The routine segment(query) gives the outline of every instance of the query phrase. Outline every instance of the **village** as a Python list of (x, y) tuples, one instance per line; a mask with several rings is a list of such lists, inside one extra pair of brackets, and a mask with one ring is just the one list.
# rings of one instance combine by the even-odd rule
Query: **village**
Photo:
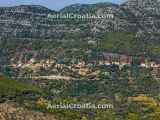
[[(88, 62), (83, 59), (79, 59), (75, 62), (67, 63), (57, 60), (57, 58), (52, 58), (37, 60), (35, 56), (29, 60), (24, 62), (20, 61), (17, 61), (17, 63), (13, 63), (9, 66), (16, 70), (21, 71), (17, 76), (18, 77), (26, 78), (30, 78), (38, 80), (39, 79), (58, 80), (79, 80), (83, 79), (94, 80), (99, 80), (105, 75), (109, 77), (111, 77), (111, 71), (112, 73), (111, 67), (113, 66), (117, 66), (120, 70), (124, 68), (126, 67), (124, 66), (132, 66), (134, 61), (134, 57), (122, 54), (113, 53), (103, 52), (100, 57), (96, 58), (97, 59)], [(160, 61), (154, 61), (148, 60), (142, 57), (137, 60), (139, 60), (138, 67), (146, 69), (150, 69), (152, 71), (152, 75), (156, 78), (158, 78), (160, 73)]]

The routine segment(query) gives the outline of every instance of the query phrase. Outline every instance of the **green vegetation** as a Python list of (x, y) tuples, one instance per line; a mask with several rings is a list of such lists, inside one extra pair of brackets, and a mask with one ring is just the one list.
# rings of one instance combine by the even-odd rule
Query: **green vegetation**
[(30, 92), (35, 93), (42, 94), (42, 90), (39, 88), (27, 83), (16, 81), (9, 78), (8, 78), (1, 76), (0, 77), (0, 96), (5, 96), (3, 97), (8, 96), (9, 96), (13, 97), (17, 95), (18, 94), (19, 94), (30, 91)]
[[(120, 70), (116, 69), (115, 70), (118, 75), (118, 79), (111, 79), (107, 77), (102, 78), (100, 81), (89, 81), (85, 80), (77, 81), (52, 81), (49, 87), (46, 88), (47, 91), (50, 91), (49, 95), (54, 96), (54, 99), (50, 99), (45, 101), (45, 103), (34, 107), (34, 109), (43, 110), (49, 112), (58, 116), (58, 119), (67, 120), (113, 120), (117, 119), (122, 120), (147, 120), (145, 119), (154, 120), (159, 120), (159, 112), (160, 110), (158, 105), (160, 100), (159, 97), (159, 91), (158, 87), (160, 83), (152, 77), (150, 69), (146, 69), (138, 68), (136, 64), (130, 66), (126, 66)], [(87, 103), (89, 102), (95, 104), (105, 104), (109, 103), (114, 105), (114, 109), (108, 109), (104, 110), (100, 109), (51, 109), (46, 109), (46, 103), (59, 104), (63, 104), (76, 103), (74, 104), (83, 103)], [(121, 75), (124, 79), (119, 79)], [(103, 70), (107, 70), (107, 68)]]
[(141, 44), (138, 43), (141, 41), (137, 41), (135, 38), (135, 33), (118, 32), (107, 32), (109, 33), (104, 33), (101, 41), (101, 45), (100, 43), (102, 49), (107, 50), (113, 52), (126, 53), (126, 52), (130, 54), (136, 53), (138, 51), (140, 52), (141, 47), (137, 47)]
[(136, 33), (130, 32), (108, 32), (100, 35), (98, 35), (99, 39), (99, 45), (102, 50), (106, 50), (111, 52), (120, 53), (124, 53), (134, 55), (144, 55), (152, 58), (152, 57), (156, 58), (159, 57), (160, 49), (160, 45), (158, 41), (155, 41), (151, 40), (150, 36), (146, 35), (144, 39), (144, 37), (136, 37)]
[[(41, 110), (46, 112), (50, 112), (57, 115), (60, 120), (113, 120), (117, 119), (122, 120), (159, 120), (159, 109), (156, 104), (159, 104), (160, 99), (159, 94), (160, 90), (159, 89), (160, 83), (152, 76), (151, 69), (143, 69), (139, 67), (139, 61), (138, 57), (136, 57), (131, 65), (127, 65), (121, 69), (117, 66), (104, 66), (104, 68), (97, 68), (101, 71), (100, 75), (102, 80), (96, 81), (89, 81), (85, 79), (77, 81), (59, 81), (61, 80), (53, 81), (49, 81), (45, 89), (46, 94), (39, 88), (30, 84), (13, 80), (8, 78), (0, 77), (0, 94), (1, 98), (8, 97), (15, 97), (21, 100), (28, 101), (25, 104), (28, 108), (36, 110)], [(82, 35), (77, 33), (66, 33), (64, 40), (59, 41), (49, 40), (36, 40), (30, 41), (26, 40), (13, 40), (14, 45), (8, 40), (3, 40), (0, 44), (3, 50), (4, 58), (2, 62), (6, 65), (5, 57), (9, 56), (14, 56), (17, 51), (22, 54), (23, 58), (29, 60), (33, 57), (35, 53), (38, 54), (38, 59), (40, 60), (48, 58), (52, 55), (57, 58), (58, 63), (68, 64), (77, 62), (77, 58), (83, 58), (87, 61), (91, 61), (97, 59), (97, 50), (99, 53), (99, 49), (95, 48), (98, 46), (89, 46), (87, 39), (81, 39)], [(145, 55), (148, 57), (154, 57), (159, 54), (160, 50), (159, 51), (160, 46), (155, 42), (150, 43), (150, 41), (145, 41), (139, 38), (136, 38), (136, 33), (118, 32), (109, 32), (95, 36), (98, 41), (99, 46), (102, 51), (134, 55), (138, 56)], [(42, 97), (47, 98), (45, 101), (55, 103), (87, 103), (85, 102), (98, 103), (104, 100), (104, 104), (108, 102), (113, 104), (115, 108), (110, 110), (62, 110), (48, 110), (43, 106), (37, 106), (35, 99), (33, 101), (24, 99), (23, 93), (28, 92), (33, 93), (41, 94)], [(12, 76), (15, 74), (11, 68), (5, 66), (3, 72), (8, 76)], [(149, 103), (145, 100), (138, 101), (132, 100), (128, 100), (128, 98), (133, 96), (139, 99), (139, 95), (141, 99), (142, 98), (149, 99)], [(86, 48), (92, 49), (90, 53), (85, 52)], [(43, 71), (45, 75), (49, 73), (48, 71)], [(28, 42), (32, 44), (24, 44)], [(24, 47), (28, 50), (23, 50)], [(29, 73), (27, 70), (25, 73)]]

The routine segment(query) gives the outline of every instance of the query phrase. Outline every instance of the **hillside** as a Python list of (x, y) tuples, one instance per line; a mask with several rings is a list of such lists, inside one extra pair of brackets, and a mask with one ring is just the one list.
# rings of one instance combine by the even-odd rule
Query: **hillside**
[(12, 119), (17, 120), (56, 120), (55, 117), (55, 116), (48, 114), (45, 113), (45, 114), (41, 112), (37, 112), (29, 110), (26, 109), (20, 106), (16, 103), (12, 102), (8, 102), (0, 104), (0, 119), (3, 120), (14, 120)]
[[(1, 63), (0, 70), (2, 72), (8, 76), (12, 76), (17, 75), (22, 76), (34, 73), (34, 69), (37, 73), (39, 70), (38, 75), (42, 75), (54, 73), (57, 73), (57, 69), (53, 72), (46, 69), (42, 70), (38, 67), (32, 69), (34, 65), (24, 68), (26, 69), (19, 68), (19, 67), (15, 69), (13, 66), (17, 67), (19, 65), (25, 65), (29, 64), (30, 60), (36, 59), (35, 66), (41, 66), (42, 65), (41, 61), (45, 61), (47, 59), (56, 59), (56, 64), (64, 62), (70, 63), (72, 61), (79, 61), (80, 58), (91, 59), (88, 57), (92, 56), (95, 61), (98, 52), (109, 52), (141, 57), (145, 57), (148, 59), (152, 59), (159, 60), (160, 56), (160, 52), (159, 13), (159, 2), (156, 0), (153, 4), (149, 4), (153, 1), (148, 0), (146, 1), (142, 0), (140, 1), (130, 0), (120, 5), (110, 3), (84, 4), (77, 4), (68, 6), (57, 12), (49, 9), (42, 6), (36, 5), (24, 5), (12, 7), (6, 7), (0, 8), (0, 58), (1, 56), (0, 63)], [(60, 14), (64, 14), (67, 13), (72, 13), (83, 14), (87, 13), (98, 14), (113, 14), (115, 19), (98, 19), (82, 21), (80, 20), (57, 20), (49, 18), (48, 15)], [(86, 50), (91, 50), (91, 55), (86, 54)], [(91, 42), (93, 44), (88, 44)]]
[[(160, 0), (129, 0), (120, 5), (111, 3), (83, 4), (76, 4), (67, 6), (59, 11), (55, 11), (39, 5), (24, 5), (8, 7), (0, 7), (0, 120), (53, 120), (57, 119), (62, 120), (160, 120), (160, 86), (160, 19)], [(112, 107), (108, 109), (63, 109), (48, 108), (48, 105), (67, 104), (73, 104), (78, 104), (89, 103), (97, 105), (110, 104)], [(103, 18), (83, 19), (51, 18), (55, 15), (64, 15), (68, 13), (81, 15), (85, 14), (102, 15), (106, 15), (110, 14), (114, 16), (113, 18)]]
[[(56, 44), (55, 42), (64, 40), (68, 39), (81, 40), (81, 38), (84, 43), (88, 38), (96, 40), (98, 39), (95, 34), (105, 33), (110, 32), (126, 32), (126, 38), (128, 32), (132, 32), (134, 34), (135, 38), (139, 40), (141, 44), (147, 44), (144, 52), (151, 52), (148, 54), (152, 54), (152, 56), (157, 56), (159, 53), (159, 44), (160, 32), (159, 27), (160, 29), (159, 16), (160, 18), (159, 11), (159, 4), (160, 4), (158, 0), (144, 0), (138, 1), (134, 0), (130, 0), (120, 5), (109, 3), (85, 4), (77, 4), (68, 6), (57, 12), (49, 9), (42, 6), (36, 5), (24, 5), (12, 7), (6, 7), (0, 8), (0, 38), (2, 42), (0, 44), (3, 44), (3, 40), (9, 39), (13, 39), (23, 41), (20, 39), (26, 39), (30, 41), (34, 41), (34, 39), (41, 39), (40, 42), (49, 40)], [(52, 19), (47, 16), (50, 14), (64, 14), (68, 13), (87, 14), (85, 13), (94, 14), (113, 14), (115, 19), (101, 19), (97, 20), (97, 19), (89, 21), (88, 20), (84, 21), (78, 20), (58, 20)], [(112, 41), (115, 42), (114, 35)], [(121, 42), (125, 42), (122, 38)], [(27, 42), (28, 45), (31, 42)], [(117, 44), (121, 44), (119, 41)], [(109, 47), (105, 49), (110, 49)], [(118, 50), (114, 52), (119, 52)], [(141, 51), (137, 51), (140, 52), (141, 55)], [(151, 46), (148, 45), (151, 44)], [(128, 46), (122, 46), (127, 47)]]
[(8, 100), (17, 100), (17, 102), (19, 98), (20, 101), (24, 101), (22, 100), (28, 95), (32, 95), (30, 96), (34, 95), (33, 96), (36, 100), (36, 96), (39, 96), (44, 94), (42, 90), (39, 88), (30, 84), (31, 83), (26, 83), (17, 81), (7, 78), (3, 76), (0, 76), (0, 101), (3, 102), (7, 101)]
[[(6, 35), (14, 37), (31, 38), (41, 38), (39, 37), (48, 38), (53, 38), (58, 37), (54, 34), (58, 33), (63, 36), (63, 33), (70, 32), (79, 29), (80, 34), (82, 32), (86, 29), (88, 33), (92, 32), (93, 27), (96, 31), (104, 32), (109, 31), (109, 32), (114, 31), (124, 31), (137, 32), (141, 31), (146, 32), (159, 32), (159, 22), (158, 20), (159, 16), (158, 11), (159, 6), (159, 2), (155, 0), (154, 4), (153, 5), (145, 1), (146, 2), (138, 3), (141, 5), (132, 5), (134, 0), (132, 1), (133, 0), (130, 1), (125, 3), (121, 5), (118, 5), (110, 3), (106, 3), (88, 4), (90, 5), (84, 4), (77, 4), (69, 6), (68, 6), (57, 12), (53, 11), (41, 6), (35, 5), (36, 6), (23, 5), (14, 7), (0, 8), (0, 23), (4, 25), (0, 27), (1, 31), (1, 36), (6, 36)], [(93, 20), (92, 22), (87, 22), (77, 21), (75, 25), (73, 22), (68, 25), (68, 23), (64, 21), (60, 22), (57, 22), (57, 20), (52, 20), (48, 18), (48, 14), (56, 14), (54, 13), (62, 14), (66, 13), (89, 14), (101, 14), (105, 13), (114, 15), (114, 19), (113, 20), (107, 19)], [(85, 26), (89, 26), (89, 29), (80, 26)]]

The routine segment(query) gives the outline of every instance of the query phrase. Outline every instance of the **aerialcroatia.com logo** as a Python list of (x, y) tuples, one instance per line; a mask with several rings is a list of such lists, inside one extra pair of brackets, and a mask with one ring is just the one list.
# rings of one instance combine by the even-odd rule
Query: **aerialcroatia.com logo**
[(48, 14), (48, 18), (53, 19), (77, 19), (82, 20), (89, 19), (87, 20), (92, 19), (114, 19), (114, 15), (112, 14), (88, 14), (90, 13), (84, 14), (79, 14), (71, 13), (67, 13), (63, 14), (65, 13), (59, 13), (61, 14), (57, 13), (55, 14)]

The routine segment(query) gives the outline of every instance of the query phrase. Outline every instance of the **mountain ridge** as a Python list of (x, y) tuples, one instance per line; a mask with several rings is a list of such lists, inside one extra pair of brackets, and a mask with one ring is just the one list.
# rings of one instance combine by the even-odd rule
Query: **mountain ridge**
[(44, 8), (49, 10), (52, 11), (60, 12), (61, 10), (67, 7), (76, 6), (81, 6), (86, 5), (84, 6), (89, 5), (102, 5), (100, 4), (107, 5), (113, 5), (118, 6), (120, 5), (115, 3), (109, 2), (99, 2), (95, 3), (91, 3), (89, 4), (81, 3), (77, 3), (69, 5), (64, 7), (59, 10), (57, 10), (51, 9), (47, 7), (42, 5), (37, 5), (39, 4), (35, 5), (29, 5), (25, 4), (27, 5), (24, 4), (20, 5), (6, 6), (1, 7), (0, 5), (0, 8), (8, 8), (21, 7), (28, 7), (26, 6), (32, 7), (36, 7), (34, 8), (39, 7)]
[[(66, 13), (76, 13), (81, 14), (85, 13), (98, 14), (113, 14), (114, 16), (114, 20), (105, 19), (95, 20), (91, 21), (93, 22), (86, 22), (85, 24), (90, 26), (89, 31), (89, 32), (98, 31), (102, 32), (111, 31), (120, 31), (141, 32), (156, 32), (160, 33), (160, 22), (158, 19), (160, 18), (160, 14), (159, 4), (158, 0), (154, 0), (157, 4), (153, 3), (153, 5), (149, 4), (151, 0), (147, 0), (147, 2), (143, 0), (138, 0), (138, 4), (142, 5), (140, 6), (142, 7), (137, 6), (137, 0), (129, 0), (129, 1), (122, 3), (124, 4), (119, 5), (107, 2), (103, 3), (89, 4), (76, 4), (65, 7), (59, 11), (54, 11), (42, 6), (38, 5), (22, 5), (13, 7), (1, 8), (0, 9), (0, 21), (4, 24), (5, 22), (5, 25), (0, 28), (1, 30), (0, 34), (3, 34), (12, 33), (8, 35), (16, 36), (22, 33), (16, 32), (18, 31), (22, 31), (27, 32), (31, 36), (35, 36), (35, 34), (39, 35), (48, 36), (45, 32), (50, 34), (49, 36), (52, 37), (51, 32), (54, 31), (62, 31), (66, 32), (70, 31), (74, 31), (75, 27), (75, 26), (73, 27), (67, 28), (67, 24), (69, 24), (64, 21), (60, 22), (56, 22), (53, 20), (47, 18), (48, 14), (52, 14), (59, 13), (57, 14)], [(22, 25), (23, 29), (15, 27), (13, 29), (13, 24)], [(76, 26), (78, 29), (82, 23), (81, 22), (83, 21), (75, 21), (80, 25)], [(66, 30), (58, 27), (62, 25), (66, 28)], [(152, 6), (153, 11), (149, 10), (148, 11), (149, 7), (151, 9)], [(57, 27), (52, 27), (53, 23)], [(74, 25), (73, 23), (76, 23), (71, 21), (70, 23)], [(5, 26), (8, 26), (8, 30)], [(82, 33), (85, 30), (81, 30)], [(36, 30), (39, 33), (35, 33)], [(134, 6), (132, 6), (133, 4), (134, 2)], [(4, 29), (7, 29), (7, 33), (6, 30)], [(146, 9), (147, 6), (148, 9)], [(29, 28), (26, 27), (29, 26)], [(34, 27), (37, 26), (36, 28)], [(40, 32), (42, 31), (43, 33)]]

